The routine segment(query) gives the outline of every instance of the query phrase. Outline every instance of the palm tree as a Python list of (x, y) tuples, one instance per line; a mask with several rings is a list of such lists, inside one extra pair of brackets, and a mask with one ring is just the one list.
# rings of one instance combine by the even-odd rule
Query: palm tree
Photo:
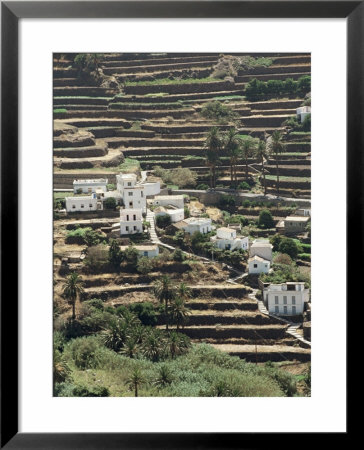
[(111, 321), (108, 328), (104, 330), (101, 334), (105, 346), (112, 349), (116, 352), (120, 351), (126, 342), (131, 336), (131, 329), (127, 321), (117, 318)]
[(134, 390), (135, 397), (138, 397), (138, 389), (140, 385), (144, 382), (144, 378), (141, 371), (139, 367), (136, 366), (131, 373), (127, 380), (127, 384), (135, 389)]
[(277, 190), (277, 196), (279, 196), (279, 165), (278, 156), (285, 151), (285, 145), (282, 141), (283, 136), (282, 133), (277, 130), (273, 132), (273, 134), (268, 139), (268, 144), (269, 152), (274, 155), (276, 163), (277, 182), (276, 186)]
[(230, 128), (227, 132), (224, 137), (224, 149), (227, 153), (230, 159), (230, 172), (231, 182), (235, 181), (237, 181), (236, 168), (241, 153), (240, 146), (240, 141), (237, 130), (234, 128)]
[(176, 294), (176, 290), (175, 286), (172, 281), (168, 275), (164, 275), (154, 283), (154, 296), (158, 299), (160, 303), (164, 304), (165, 315), (166, 321), (166, 329), (168, 330), (169, 323), (168, 312), (168, 308), (169, 304), (174, 298)]
[(190, 313), (189, 309), (185, 307), (185, 299), (179, 296), (174, 298), (170, 305), (170, 315), (173, 322), (174, 324), (175, 322), (177, 327), (177, 331), (179, 330), (179, 326), (182, 325), (182, 328), (183, 327), (187, 319), (187, 317)]
[(76, 312), (75, 310), (77, 298), (80, 295), (84, 292), (83, 287), (83, 282), (81, 277), (76, 272), (72, 272), (67, 278), (63, 286), (63, 293), (67, 299), (68, 303), (72, 305), (72, 320), (75, 320), (76, 316)]
[(241, 141), (241, 154), (244, 160), (245, 166), (245, 178), (247, 182), (248, 180), (248, 159), (252, 157), (254, 153), (254, 150), (256, 146), (256, 144), (254, 140), (251, 136), (245, 136)]
[(126, 339), (124, 346), (120, 351), (120, 353), (130, 358), (134, 358), (137, 354), (139, 349), (137, 341), (134, 337), (133, 337)]
[(259, 140), (258, 146), (257, 146), (255, 154), (258, 160), (260, 160), (262, 167), (262, 172), (264, 183), (264, 195), (266, 195), (266, 182), (265, 173), (264, 162), (268, 155), (267, 154), (266, 142), (263, 140)]
[(143, 355), (148, 359), (154, 362), (158, 361), (162, 356), (164, 352), (164, 337), (160, 330), (151, 328), (144, 338), (142, 346)]
[(172, 331), (169, 335), (166, 341), (166, 349), (173, 359), (175, 356), (183, 354), (187, 352), (191, 345), (190, 340), (186, 335)]
[(155, 379), (155, 383), (158, 387), (162, 387), (162, 388), (169, 384), (173, 381), (173, 377), (172, 373), (170, 369), (167, 365), (164, 364), (159, 368), (157, 378)]
[(212, 188), (216, 187), (216, 167), (220, 161), (220, 152), (222, 145), (222, 140), (219, 133), (219, 129), (216, 127), (212, 127), (208, 133), (206, 139), (205, 143), (206, 155), (206, 163), (210, 170), (210, 187)]
[(186, 283), (182, 282), (178, 285), (177, 290), (177, 295), (181, 298), (185, 300), (186, 300), (191, 297), (191, 290)]

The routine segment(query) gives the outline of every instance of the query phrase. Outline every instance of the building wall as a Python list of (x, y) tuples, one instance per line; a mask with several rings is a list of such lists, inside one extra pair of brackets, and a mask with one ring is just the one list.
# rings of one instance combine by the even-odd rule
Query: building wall
[(286, 232), (299, 232), (304, 231), (308, 221), (303, 221), (301, 222), (286, 220), (284, 222)]
[[(289, 315), (302, 314), (304, 309), (304, 305), (305, 301), (308, 301), (308, 290), (306, 289), (302, 291), (269, 291), (269, 287), (264, 293), (264, 299), (267, 304), (269, 313), (283, 315)], [(293, 304), (293, 296), (295, 299), (295, 304)], [(294, 313), (293, 308), (295, 306), (296, 309)], [(276, 297), (277, 299), (278, 302), (276, 302)]]
[(143, 228), (142, 221), (138, 220), (134, 221), (122, 221), (121, 219), (120, 224), (120, 235), (134, 234), (143, 232)]
[(203, 234), (205, 234), (211, 231), (211, 222), (209, 223), (205, 222), (207, 223), (199, 224), (189, 224), (184, 227), (185, 231), (190, 234), (192, 234), (196, 232), (197, 231)]
[(139, 189), (127, 188), (129, 189), (124, 189), (122, 193), (123, 197), (123, 201), (125, 208), (129, 208), (134, 209), (141, 208), (143, 212), (146, 212), (146, 199), (144, 193), (144, 189)]
[(158, 195), (160, 192), (160, 183), (158, 182), (154, 182), (156, 183), (144, 183), (142, 184), (144, 188), (144, 195), (147, 196), (151, 196)]
[(247, 237), (243, 238), (229, 239), (216, 239), (215, 241), (218, 248), (225, 250), (225, 249), (232, 250), (237, 250), (241, 249), (244, 250), (248, 250), (249, 245), (249, 241)]
[(167, 198), (162, 198), (164, 197), (157, 196), (154, 200), (153, 204), (157, 206), (166, 206), (171, 205), (176, 207), (177, 208), (184, 208), (184, 200), (183, 196), (167, 196)]
[(225, 239), (232, 240), (236, 238), (236, 230), (233, 230), (227, 231), (221, 228), (216, 230), (217, 234), (217, 237), (221, 239)]
[(248, 265), (249, 269), (249, 274), (255, 274), (264, 273), (268, 273), (270, 268), (270, 262), (268, 261), (265, 262), (254, 260), (250, 261), (249, 261)]
[(97, 188), (98, 189), (102, 189), (104, 191), (102, 192), (107, 192), (107, 183), (95, 184), (90, 184), (84, 183), (86, 184), (81, 183), (83, 184), (73, 184), (73, 190), (75, 194), (77, 193), (79, 189), (81, 189), (83, 193), (88, 194), (95, 193)]
[(97, 209), (97, 202), (98, 202), (96, 198), (88, 197), (67, 197), (65, 198), (66, 208), (67, 212), (75, 212), (96, 211)]

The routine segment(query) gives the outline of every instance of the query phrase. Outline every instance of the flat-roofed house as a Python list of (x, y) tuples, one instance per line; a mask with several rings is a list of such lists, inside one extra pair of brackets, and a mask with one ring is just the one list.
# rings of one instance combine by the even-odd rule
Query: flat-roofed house
[(249, 241), (248, 237), (237, 237), (237, 232), (234, 228), (222, 227), (216, 230), (217, 234), (210, 239), (219, 248), (225, 250), (239, 250), (237, 249), (245, 250), (249, 250)]
[(101, 190), (106, 193), (107, 189), (108, 179), (105, 179), (101, 178), (99, 179), (78, 179), (73, 181), (73, 190), (75, 194), (81, 191), (83, 193), (87, 194), (91, 194), (96, 192), (96, 190)]
[(80, 212), (93, 211), (102, 210), (102, 202), (98, 201), (95, 193), (90, 196), (85, 196), (65, 197), (66, 211), (69, 212)]
[(287, 216), (284, 220), (284, 232), (288, 234), (293, 233), (300, 233), (305, 231), (306, 226), (310, 219), (310, 216)]
[(198, 232), (205, 234), (211, 231), (211, 227), (212, 223), (210, 218), (198, 218), (192, 217), (190, 218), (184, 219), (182, 222), (182, 227), (185, 231), (186, 232), (192, 235), (193, 233)]
[(155, 217), (168, 215), (171, 219), (171, 222), (174, 223), (184, 220), (184, 208), (176, 208), (171, 205), (168, 207), (164, 207), (162, 206), (158, 207), (154, 210), (155, 216)]
[(272, 261), (272, 251), (273, 247), (270, 243), (269, 241), (263, 240), (256, 240), (252, 242), (254, 243), (250, 246), (250, 257), (258, 256), (266, 260), (271, 261)]
[(270, 284), (263, 289), (263, 299), (268, 309), (269, 313), (280, 315), (295, 315), (302, 314), (304, 310), (305, 304), (309, 299), (309, 289), (305, 289), (304, 282), (287, 282), (280, 284)]
[(165, 195), (167, 196), (158, 195), (157, 197), (156, 195), (153, 201), (153, 205), (158, 206), (167, 206), (171, 205), (177, 208), (184, 208), (184, 196), (182, 195)]

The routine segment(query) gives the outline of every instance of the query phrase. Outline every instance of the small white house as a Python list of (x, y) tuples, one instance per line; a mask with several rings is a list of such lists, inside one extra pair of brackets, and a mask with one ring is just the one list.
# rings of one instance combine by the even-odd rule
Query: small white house
[(169, 215), (171, 219), (171, 222), (174, 223), (184, 220), (184, 208), (179, 209), (177, 208), (165, 208), (161, 206), (161, 207), (156, 208), (154, 212), (156, 217), (161, 216)]
[(260, 240), (254, 240), (252, 245), (250, 247), (250, 257), (258, 256), (266, 260), (271, 261), (272, 261), (272, 252), (273, 246), (268, 242), (270, 241)]
[(153, 205), (158, 206), (173, 206), (177, 208), (184, 208), (184, 199), (183, 195), (172, 195), (162, 196), (160, 195), (155, 197), (153, 201)]
[(120, 235), (126, 235), (130, 234), (143, 233), (143, 226), (142, 209), (120, 209)]
[(146, 197), (151, 196), (155, 196), (159, 194), (160, 192), (160, 182), (158, 181), (156, 182), (142, 182), (141, 184), (144, 188), (144, 194)]
[[(134, 248), (138, 251), (139, 255), (144, 257), (153, 258), (159, 255), (159, 249), (158, 245), (152, 244), (145, 244), (143, 245), (135, 245)], [(120, 246), (121, 251), (125, 251), (128, 247), (129, 246)]]
[(253, 274), (268, 273), (270, 269), (270, 261), (264, 259), (256, 255), (248, 259), (248, 270), (249, 274)]
[(193, 233), (198, 232), (205, 234), (209, 232), (211, 232), (211, 227), (212, 223), (210, 218), (196, 218), (192, 217), (183, 220), (184, 225), (182, 227), (185, 231), (186, 232), (192, 235)]
[(102, 203), (96, 198), (96, 193), (89, 196), (65, 197), (66, 211), (69, 212), (80, 212), (91, 211), (102, 210)]
[(311, 114), (311, 107), (309, 106), (304, 106), (296, 109), (296, 111), (297, 119), (301, 121), (301, 123), (302, 123), (307, 115)]
[(237, 237), (237, 231), (234, 229), (226, 227), (222, 227), (217, 229), (217, 234), (211, 238), (211, 241), (214, 242), (217, 247), (223, 250), (239, 250), (237, 249), (245, 250), (249, 250), (249, 241), (248, 237)]
[(79, 191), (83, 191), (81, 192), (87, 194), (95, 193), (97, 189), (98, 190), (103, 190), (101, 191), (106, 192), (107, 190), (108, 179), (104, 179), (100, 178), (101, 179), (82, 179), (74, 180), (73, 183), (73, 190), (75, 194), (79, 192)]
[(263, 296), (264, 302), (268, 308), (269, 313), (280, 315), (296, 315), (303, 314), (305, 302), (308, 302), (309, 298), (309, 289), (305, 289), (304, 282), (287, 282), (280, 284), (271, 284), (267, 287), (263, 289)]

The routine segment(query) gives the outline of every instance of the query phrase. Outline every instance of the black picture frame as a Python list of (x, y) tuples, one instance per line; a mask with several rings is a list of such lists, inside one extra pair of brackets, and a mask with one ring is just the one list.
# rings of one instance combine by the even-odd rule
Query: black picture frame
[[(18, 164), (18, 20), (24, 18), (254, 18), (347, 18), (347, 210), (347, 298), (355, 295), (355, 286), (360, 277), (363, 264), (356, 264), (357, 256), (362, 254), (363, 216), (363, 183), (362, 179), (364, 138), (364, 1), (172, 1), (114, 1), (64, 1), (48, 2), (18, 1), (8, 2), (1, 2), (1, 200), (1, 413), (1, 448), (12, 449), (113, 449), (215, 448), (257, 448), (268, 442), (276, 444), (281, 434), (253, 433), (167, 433), (101, 433), (60, 433), (18, 433), (18, 324), (14, 320), (18, 315)], [(335, 434), (335, 440), (338, 444), (349, 436), (349, 419), (347, 432)], [(299, 437), (300, 446), (308, 443), (312, 437), (307, 433)], [(297, 436), (291, 436), (292, 442), (297, 443)]]

